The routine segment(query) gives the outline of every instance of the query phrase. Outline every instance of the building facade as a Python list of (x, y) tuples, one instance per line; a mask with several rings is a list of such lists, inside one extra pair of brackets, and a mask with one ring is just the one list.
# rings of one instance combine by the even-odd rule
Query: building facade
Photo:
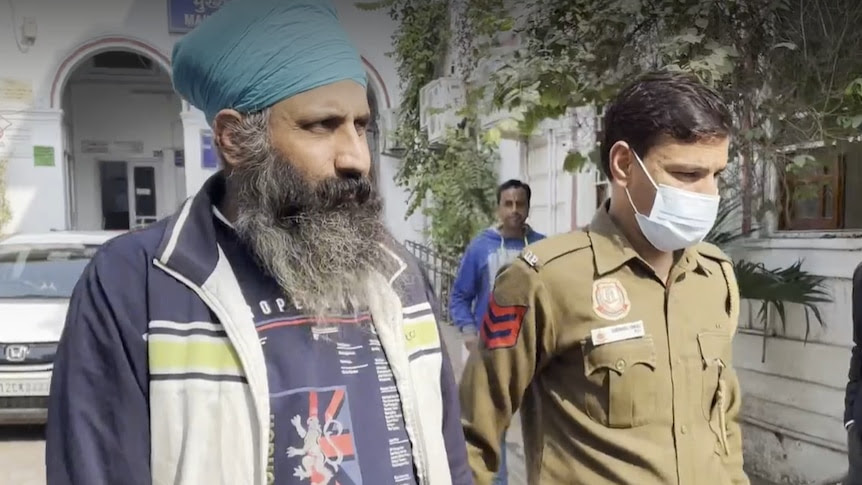
[[(55, 229), (128, 229), (152, 222), (173, 212), (185, 198), (194, 194), (206, 179), (218, 170), (219, 164), (209, 127), (202, 114), (175, 95), (170, 78), (170, 58), (174, 43), (221, 4), (225, 0), (133, 0), (56, 2), (49, 0), (12, 0), (0, 6), (0, 137), (0, 161), (5, 167), (5, 191), (12, 218), (1, 231), (5, 233), (45, 231)], [(374, 178), (385, 200), (385, 219), (396, 238), (422, 241), (423, 220), (419, 214), (405, 222), (406, 192), (393, 183), (399, 160), (385, 154), (386, 124), (399, 104), (398, 79), (393, 61), (386, 56), (395, 26), (384, 11), (368, 12), (356, 9), (353, 1), (335, 0), (340, 19), (362, 55), (369, 81), (368, 93), (375, 119), (369, 138), (374, 164)]]

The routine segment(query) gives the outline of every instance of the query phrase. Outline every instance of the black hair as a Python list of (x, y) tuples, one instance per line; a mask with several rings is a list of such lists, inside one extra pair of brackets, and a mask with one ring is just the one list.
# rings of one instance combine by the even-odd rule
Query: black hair
[(499, 205), (501, 201), (502, 192), (506, 190), (513, 189), (522, 189), (525, 191), (527, 200), (527, 206), (530, 206), (531, 200), (531, 189), (529, 185), (516, 179), (510, 179), (499, 186), (496, 193), (497, 199), (497, 204)]
[(601, 147), (601, 169), (609, 180), (613, 179), (610, 168), (610, 150), (617, 141), (625, 141), (640, 157), (645, 158), (662, 136), (667, 136), (684, 143), (694, 143), (704, 139), (729, 137), (732, 129), (732, 118), (728, 107), (717, 92), (703, 84), (693, 75), (681, 73), (655, 72), (642, 77), (622, 90), (606, 110), (604, 117), (604, 137)]

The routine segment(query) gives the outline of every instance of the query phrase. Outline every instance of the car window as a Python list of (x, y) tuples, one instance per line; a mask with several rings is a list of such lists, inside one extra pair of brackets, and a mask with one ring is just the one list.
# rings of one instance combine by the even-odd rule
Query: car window
[(69, 298), (84, 269), (98, 250), (98, 245), (42, 244), (0, 245), (0, 299), (25, 298)]

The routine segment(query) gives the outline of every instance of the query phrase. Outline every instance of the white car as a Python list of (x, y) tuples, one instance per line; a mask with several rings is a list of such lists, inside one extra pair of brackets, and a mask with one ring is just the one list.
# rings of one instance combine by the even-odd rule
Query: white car
[(36, 424), (45, 422), (51, 375), (54, 357), (64, 324), (71, 294), (83, 271), (101, 245), (121, 232), (59, 232), (14, 235), (0, 241), (0, 424)]

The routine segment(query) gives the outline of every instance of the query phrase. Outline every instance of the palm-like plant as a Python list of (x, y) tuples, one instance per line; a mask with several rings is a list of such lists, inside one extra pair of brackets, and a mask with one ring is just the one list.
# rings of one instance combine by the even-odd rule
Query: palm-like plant
[[(762, 361), (765, 361), (766, 338), (770, 335), (769, 318), (770, 308), (776, 311), (783, 333), (787, 329), (786, 304), (798, 304), (804, 308), (806, 324), (805, 342), (810, 334), (812, 314), (820, 326), (825, 326), (818, 304), (833, 301), (824, 285), (825, 278), (810, 273), (801, 269), (801, 260), (785, 268), (769, 269), (762, 264), (739, 259), (734, 262), (734, 268), (738, 283), (741, 299), (761, 303), (757, 315), (763, 326), (763, 346)], [(715, 227), (707, 236), (705, 240), (720, 247), (725, 248), (740, 239), (749, 235), (753, 231), (743, 231), (736, 228), (741, 227), (735, 219), (741, 206), (739, 199), (722, 199)]]

